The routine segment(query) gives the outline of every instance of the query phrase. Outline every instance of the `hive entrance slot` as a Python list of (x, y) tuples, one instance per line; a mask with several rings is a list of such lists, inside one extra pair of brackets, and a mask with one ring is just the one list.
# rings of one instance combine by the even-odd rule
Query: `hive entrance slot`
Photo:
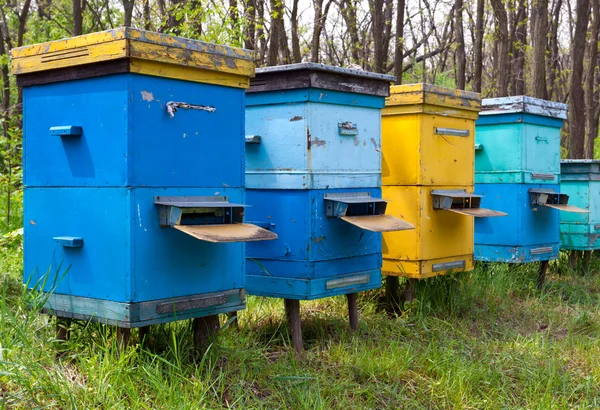
[(589, 213), (588, 210), (568, 205), (569, 196), (565, 194), (559, 193), (551, 189), (537, 189), (533, 188), (528, 191), (530, 194), (531, 206), (534, 208), (541, 206), (557, 209), (561, 211), (577, 213)]
[(433, 206), (434, 210), (442, 210), (449, 211), (469, 216), (478, 217), (493, 217), (506, 216), (506, 213), (483, 208), (480, 207), (481, 201), (481, 196), (469, 193), (464, 190), (434, 190), (430, 192), (433, 197)]
[(174, 228), (197, 239), (209, 242), (240, 242), (266, 240), (272, 240), (277, 238), (276, 234), (255, 225), (243, 223), (245, 205), (229, 203), (227, 197), (155, 197), (154, 203), (159, 206), (159, 222), (162, 227)]
[(414, 229), (414, 225), (389, 215), (385, 215), (387, 202), (380, 198), (372, 198), (369, 193), (343, 193), (341, 194), (325, 194), (324, 198), (326, 202), (326, 216), (332, 218), (338, 218), (348, 223), (363, 229), (375, 232), (399, 231), (403, 230)]

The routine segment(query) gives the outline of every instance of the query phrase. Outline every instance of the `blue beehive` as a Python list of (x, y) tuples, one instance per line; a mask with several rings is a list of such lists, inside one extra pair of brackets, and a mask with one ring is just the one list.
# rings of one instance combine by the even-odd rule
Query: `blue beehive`
[(479, 119), (476, 123), (475, 193), (484, 196), (489, 206), (507, 213), (508, 217), (501, 219), (479, 219), (475, 221), (475, 260), (518, 263), (550, 260), (558, 258), (559, 246), (559, 210), (577, 212), (582, 210), (568, 205), (568, 196), (561, 193), (559, 184), (560, 166), (560, 130), (566, 115), (567, 105), (524, 96), (484, 99)]
[(381, 199), (381, 110), (389, 93), (389, 83), (394, 77), (316, 64), (306, 63), (258, 70), (247, 92), (246, 109), (247, 201), (254, 206), (248, 210), (248, 220), (267, 226), (280, 237), (272, 243), (247, 247), (247, 289), (248, 293), (296, 300), (306, 300), (376, 288), (381, 284), (381, 231), (411, 229), (412, 225), (385, 214), (386, 202)]
[(590, 251), (600, 249), (600, 160), (562, 160), (561, 165), (561, 192), (569, 195), (571, 204), (586, 209), (590, 213), (562, 213), (560, 219), (561, 249), (572, 250)]
[(124, 28), (12, 50), (13, 71), (23, 89), (24, 119), (25, 282), (50, 293), (44, 309), (60, 317), (97, 320), (128, 328), (243, 309), (245, 305), (244, 241), (276, 238), (273, 233), (243, 222), (244, 211), (244, 90), (254, 69), (251, 52), (137, 30)]

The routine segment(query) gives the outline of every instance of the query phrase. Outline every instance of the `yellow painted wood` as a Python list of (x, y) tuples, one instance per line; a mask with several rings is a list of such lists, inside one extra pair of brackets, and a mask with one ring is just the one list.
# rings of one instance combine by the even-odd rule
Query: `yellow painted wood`
[[(387, 99), (382, 118), (382, 185), (474, 185), (474, 145), (475, 123), (481, 105), (478, 94), (422, 84), (392, 87), (392, 95)], [(438, 127), (469, 131), (469, 136), (438, 135), (435, 131)]]
[(201, 70), (189, 67), (144, 60), (132, 59), (130, 65), (130, 71), (135, 73), (183, 80), (204, 83), (221, 85), (240, 88), (249, 88), (249, 77), (245, 76), (206, 70)]
[[(415, 263), (411, 265), (402, 265), (409, 271), (421, 275), (424, 267), (431, 266), (428, 261), (442, 260), (464, 255), (470, 255), (472, 260), (474, 241), (474, 221), (472, 217), (451, 212), (433, 209), (433, 200), (430, 192), (435, 189), (465, 189), (469, 192), (473, 192), (472, 186), (382, 186), (382, 197), (389, 200), (387, 213), (404, 220), (414, 225), (416, 229), (404, 231), (383, 233), (382, 253), (385, 266), (392, 266), (399, 261)], [(400, 274), (398, 269), (394, 269), (395, 274)]]
[(247, 81), (237, 77), (249, 77), (254, 76), (253, 52), (246, 50), (217, 45), (130, 28), (122, 28), (19, 48), (11, 50), (12, 64), (12, 72), (17, 75), (40, 71), (77, 66), (86, 64), (123, 58), (142, 60), (149, 62), (146, 66), (150, 67), (152, 63), (165, 63), (188, 68), (180, 72), (169, 67), (161, 71), (155, 70), (158, 66), (154, 64), (152, 71), (157, 75), (168, 76), (172, 74), (176, 78), (181, 78), (183, 71), (187, 75), (193, 70), (202, 70), (228, 74), (221, 77), (196, 74), (193, 81), (199, 81), (203, 78), (210, 78), (212, 83), (219, 84), (218, 79), (222, 77), (227, 85), (234, 83), (239, 87), (247, 87)]
[(119, 40), (82, 46), (74, 47), (67, 50), (61, 50), (41, 53), (21, 58), (13, 58), (11, 62), (11, 67), (12, 73), (16, 75), (86, 64), (123, 58), (127, 57), (127, 40)]
[(468, 255), (461, 255), (452, 257), (433, 260), (421, 261), (402, 261), (398, 260), (384, 259), (382, 265), (382, 274), (389, 276), (398, 276), (419, 279), (424, 279), (436, 276), (440, 276), (449, 273), (451, 270), (439, 271), (433, 272), (433, 265), (435, 264), (452, 262), (465, 261), (465, 269), (455, 269), (451, 271), (469, 271), (473, 270), (473, 254)]

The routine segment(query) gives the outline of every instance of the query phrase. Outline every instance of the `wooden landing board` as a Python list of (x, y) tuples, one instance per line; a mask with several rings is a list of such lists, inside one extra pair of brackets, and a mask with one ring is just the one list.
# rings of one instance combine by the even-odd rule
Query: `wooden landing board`
[(343, 216), (341, 219), (360, 228), (374, 232), (383, 232), (398, 231), (414, 229), (414, 225), (389, 215), (366, 215), (362, 216)]
[(454, 208), (445, 210), (453, 212), (463, 215), (471, 216), (476, 217), (497, 217), (506, 216), (509, 214), (502, 212), (488, 209), (484, 208)]
[(177, 225), (173, 227), (197, 239), (209, 242), (217, 243), (240, 242), (271, 240), (277, 239), (277, 235), (267, 230), (251, 224), (238, 223), (236, 224), (209, 225)]
[(581, 208), (575, 207), (575, 206), (559, 204), (544, 204), (544, 206), (560, 210), (561, 211), (569, 212), (574, 213), (588, 213), (591, 211)]

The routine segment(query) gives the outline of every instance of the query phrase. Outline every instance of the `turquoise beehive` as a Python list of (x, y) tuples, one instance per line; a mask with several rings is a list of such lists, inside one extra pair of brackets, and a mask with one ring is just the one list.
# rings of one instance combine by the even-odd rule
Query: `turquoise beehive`
[(560, 224), (561, 249), (589, 251), (600, 249), (600, 160), (562, 160), (561, 165), (561, 192), (569, 195), (571, 204), (586, 209), (590, 213), (561, 213)]

